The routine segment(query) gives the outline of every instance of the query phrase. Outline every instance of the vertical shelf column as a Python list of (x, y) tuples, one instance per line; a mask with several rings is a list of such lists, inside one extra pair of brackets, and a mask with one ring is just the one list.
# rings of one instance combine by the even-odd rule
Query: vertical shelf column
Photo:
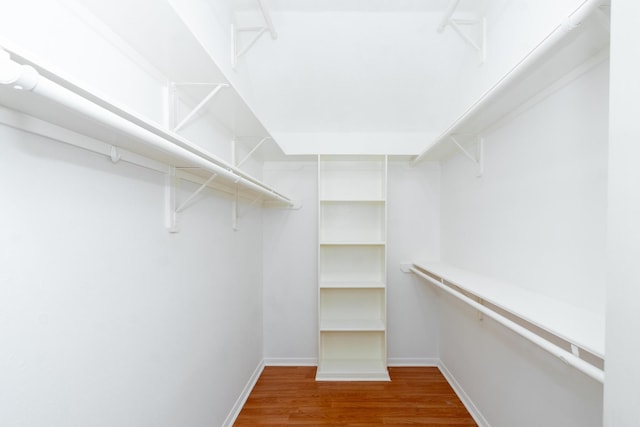
[(386, 322), (386, 208), (387, 156), (319, 156), (319, 269), (318, 273), (319, 291), (319, 353), (316, 380), (350, 381), (355, 380), (388, 381)]

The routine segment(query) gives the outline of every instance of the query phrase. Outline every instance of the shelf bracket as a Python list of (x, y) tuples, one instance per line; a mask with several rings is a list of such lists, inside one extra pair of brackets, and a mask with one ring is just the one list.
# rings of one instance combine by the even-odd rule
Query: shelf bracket
[(179, 122), (173, 129), (176, 132), (186, 126), (195, 116), (199, 112), (219, 93), (222, 88), (230, 87), (225, 83), (172, 83), (174, 103), (172, 103), (174, 111), (174, 115), (177, 108), (176, 104), (177, 98), (175, 94), (175, 88), (178, 86), (197, 85), (201, 86), (204, 85), (213, 87), (213, 88), (196, 107)]
[(218, 175), (213, 173), (210, 178), (209, 178), (183, 202), (176, 208), (175, 212), (180, 213), (190, 206), (191, 201), (201, 193), (205, 188), (211, 184)]
[(121, 154), (118, 149), (118, 147), (112, 145), (110, 151), (110, 159), (114, 164), (119, 162), (121, 159)]
[[(452, 18), (455, 11), (460, 0), (453, 0), (449, 8), (437, 29), (438, 33), (442, 33), (447, 26), (449, 26), (462, 38), (465, 43), (478, 52), (481, 66), (486, 60), (486, 26), (486, 18), (476, 19), (464, 19)], [(464, 29), (464, 27), (473, 27), (471, 26), (480, 27), (480, 34), (474, 37), (468, 30)]]
[(241, 167), (245, 162), (251, 158), (251, 157), (263, 144), (265, 142), (273, 138), (269, 137), (264, 137), (257, 143), (241, 161), (237, 163), (236, 167)]
[(174, 166), (170, 166), (169, 170), (166, 176), (165, 189), (165, 223), (167, 230), (171, 233), (175, 233), (179, 232), (178, 222), (177, 221), (176, 202), (177, 182), (176, 169)]
[(254, 205), (255, 207), (257, 203), (263, 200), (262, 196), (259, 196), (250, 202), (245, 212), (241, 213), (238, 210), (238, 218), (242, 218), (243, 217), (249, 213), (254, 210)]
[(232, 227), (233, 231), (237, 231), (239, 230), (238, 223), (238, 201), (239, 197), (238, 193), (238, 189), (236, 187), (235, 191), (234, 198), (232, 202), (231, 210), (232, 218)]
[[(264, 20), (264, 26), (260, 26), (244, 27), (231, 24), (231, 40), (232, 68), (235, 68), (237, 64), (237, 60), (249, 51), (261, 37), (264, 33), (269, 32), (273, 40), (277, 40), (277, 33), (274, 26), (269, 12), (263, 0), (258, 0), (259, 7)], [(239, 47), (238, 38), (239, 33), (253, 33), (253, 37), (247, 42), (245, 46), (240, 49)]]
[(175, 166), (171, 166), (167, 175), (167, 179), (165, 193), (166, 215), (166, 227), (170, 233), (175, 233), (179, 232), (178, 219), (178, 214), (182, 212), (192, 205), (192, 201), (207, 187), (211, 184), (218, 175), (214, 173), (197, 189), (190, 195), (179, 205), (177, 203), (177, 197), (178, 177), (176, 172), (177, 168)]
[(477, 177), (482, 177), (484, 170), (484, 137), (476, 137), (475, 154), (471, 153), (470, 151), (463, 147), (454, 135), (450, 135), (451, 140), (452, 140), (459, 150), (477, 166)]

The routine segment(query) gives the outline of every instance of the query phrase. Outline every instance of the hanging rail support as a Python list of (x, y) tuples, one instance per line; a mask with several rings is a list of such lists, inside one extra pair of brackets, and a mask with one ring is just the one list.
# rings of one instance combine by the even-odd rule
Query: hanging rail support
[(273, 24), (269, 11), (266, 6), (264, 0), (258, 0), (259, 6), (267, 27), (270, 33), (272, 39), (275, 40), (277, 39), (277, 33)]
[[(249, 51), (261, 37), (264, 33), (269, 32), (272, 39), (277, 40), (277, 33), (268, 9), (265, 4), (264, 0), (258, 0), (259, 7), (263, 17), (265, 24), (264, 26), (240, 27), (231, 24), (231, 54), (232, 68), (235, 68), (237, 64), (237, 60)], [(246, 46), (241, 49), (238, 48), (238, 33), (242, 32), (250, 32), (254, 33), (253, 38), (248, 42)]]
[(232, 202), (231, 210), (231, 214), (232, 226), (233, 231), (237, 231), (239, 230), (238, 223), (238, 201), (239, 197), (238, 190), (236, 187), (234, 198)]
[(476, 148), (476, 153), (475, 155), (471, 153), (460, 144), (454, 135), (450, 135), (451, 140), (452, 140), (459, 150), (477, 166), (477, 177), (482, 177), (484, 170), (484, 137), (477, 137)]
[(186, 117), (178, 124), (175, 126), (174, 131), (177, 132), (182, 128), (203, 108), (214, 96), (218, 94), (221, 89), (224, 88), (229, 87), (229, 85), (225, 83), (221, 83), (219, 84), (211, 84), (215, 87)]
[(218, 175), (214, 174), (209, 178), (196, 190), (176, 209), (176, 213), (179, 213), (183, 211), (188, 207), (190, 202), (196, 197), (208, 186), (209, 186)]
[(253, 210), (252, 208), (259, 202), (262, 201), (263, 198), (260, 196), (258, 196), (249, 204), (246, 211), (242, 213), (241, 214), (238, 210), (238, 218), (242, 218)]
[(177, 182), (176, 169), (174, 166), (170, 166), (169, 171), (166, 176), (165, 189), (165, 223), (167, 230), (171, 233), (175, 233), (179, 232), (178, 222), (177, 221), (176, 202)]
[[(478, 52), (480, 59), (480, 66), (486, 61), (486, 18), (478, 19), (459, 19), (453, 18), (453, 16), (460, 0), (453, 0), (450, 5), (441, 22), (437, 29), (437, 33), (442, 33), (447, 26), (449, 26), (471, 47)], [(479, 40), (475, 40), (468, 32), (462, 29), (462, 26), (472, 26), (475, 25), (480, 25), (480, 33)]]
[(273, 139), (270, 137), (265, 137), (257, 143), (241, 161), (237, 163), (236, 167), (241, 167), (257, 150), (261, 147), (263, 143), (270, 139)]
[(122, 156), (121, 155), (118, 149), (118, 147), (112, 145), (110, 151), (110, 159), (114, 164), (119, 162), (120, 161)]

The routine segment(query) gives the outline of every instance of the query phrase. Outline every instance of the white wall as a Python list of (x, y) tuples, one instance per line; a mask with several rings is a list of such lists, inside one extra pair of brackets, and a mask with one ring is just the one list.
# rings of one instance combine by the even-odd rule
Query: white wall
[(264, 311), (264, 355), (267, 363), (300, 364), (316, 364), (318, 348), (317, 294), (318, 212), (317, 161), (302, 161), (300, 162), (266, 162), (264, 168), (264, 176), (265, 182), (280, 189), (302, 205), (301, 209), (282, 212), (277, 210), (268, 210), (263, 213), (264, 232), (263, 237)]
[[(482, 178), (475, 178), (475, 166), (459, 153), (442, 164), (442, 261), (491, 276), (598, 313), (604, 314), (606, 241), (608, 74), (608, 66), (605, 62), (485, 137), (485, 172)], [(441, 357), (443, 362), (492, 426), (600, 426), (602, 413), (602, 386), (488, 320), (477, 322), (475, 312), (443, 296), (440, 338)]]
[[(262, 357), (261, 224), (259, 212), (243, 218), (240, 232), (230, 230), (230, 201), (210, 192), (181, 216), (182, 232), (170, 235), (163, 226), (164, 177), (158, 173), (123, 163), (114, 165), (106, 158), (2, 126), (0, 130), (3, 195), (12, 202), (5, 204), (1, 214), (5, 229), (0, 247), (0, 398), (0, 424), (8, 426), (60, 426), (221, 425)], [(182, 199), (193, 186), (183, 184)]]
[[(495, 84), (559, 25), (581, 4), (584, 0), (491, 0), (486, 3), (485, 17), (487, 22), (486, 33), (486, 60), (480, 65), (479, 55), (469, 47), (454, 76), (457, 83), (450, 95), (453, 101), (446, 104), (446, 119), (443, 123), (447, 126), (463, 114), (470, 105)], [(453, 28), (447, 27), (444, 32), (453, 32)], [(457, 43), (465, 43), (460, 38)]]
[(403, 273), (399, 268), (400, 263), (423, 259), (437, 259), (440, 251), (440, 164), (426, 162), (417, 166), (410, 166), (406, 162), (389, 160), (388, 171), (387, 236), (387, 295), (388, 353), (389, 363), (394, 365), (411, 364), (431, 364), (438, 358), (439, 351), (438, 342), (439, 311), (437, 302), (430, 298), (432, 290), (413, 275)]
[(640, 340), (636, 332), (640, 329), (640, 311), (637, 306), (640, 299), (640, 279), (637, 266), (640, 258), (640, 194), (638, 187), (640, 176), (637, 160), (640, 155), (640, 122), (638, 118), (638, 100), (640, 96), (640, 86), (636, 71), (640, 66), (640, 55), (634, 42), (638, 37), (637, 19), (640, 14), (640, 3), (632, 1), (616, 0), (612, 6), (610, 125), (608, 234), (607, 281), (607, 320), (605, 403), (605, 427), (630, 427), (640, 425), (640, 414), (637, 409), (640, 405), (640, 391), (637, 386), (640, 381), (640, 369), (637, 356), (640, 351)]
[[(264, 212), (264, 317), (265, 357), (268, 363), (315, 363), (317, 356), (317, 248), (318, 244), (317, 203), (317, 162), (265, 163), (264, 180), (302, 202), (303, 209), (285, 212), (269, 211)], [(410, 261), (416, 256), (437, 257), (439, 248), (439, 166), (427, 163), (415, 168), (409, 167), (407, 162), (391, 162), (389, 167), (388, 190), (388, 353), (390, 364), (434, 363), (438, 355), (438, 317), (437, 304), (427, 299), (430, 289), (399, 270), (399, 263)]]
[(482, 178), (475, 178), (476, 167), (460, 153), (442, 164), (442, 260), (467, 269), (492, 276), (599, 313), (604, 313), (605, 284), (603, 260), (605, 256), (606, 226), (608, 63), (605, 62), (523, 114), (485, 136), (485, 172)]
[[(194, 426), (222, 424), (262, 358), (262, 224), (260, 210), (253, 210), (240, 219), (240, 232), (231, 230), (231, 200), (207, 189), (200, 202), (180, 215), (181, 233), (169, 234), (164, 227), (164, 175), (122, 162), (115, 165), (103, 157), (0, 125), (0, 175), (4, 196), (13, 201), (0, 214), (6, 230), (0, 241), (0, 409), (1, 426), (140, 425)], [(0, 15), (0, 36), (22, 49), (28, 50), (62, 74), (156, 122), (164, 121), (163, 76), (74, 0), (36, 1), (12, 2)], [(230, 159), (230, 135), (218, 125), (200, 121), (185, 132), (210, 151)], [(184, 200), (197, 186), (181, 182), (178, 200)], [(254, 161), (250, 170), (262, 170)], [(247, 147), (239, 147), (240, 156)]]

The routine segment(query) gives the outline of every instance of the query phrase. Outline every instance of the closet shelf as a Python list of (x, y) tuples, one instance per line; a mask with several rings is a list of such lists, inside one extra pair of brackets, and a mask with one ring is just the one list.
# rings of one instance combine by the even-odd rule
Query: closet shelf
[(479, 274), (442, 263), (413, 263), (413, 266), (439, 282), (445, 280), (445, 285), (449, 284), (453, 285), (484, 303), (488, 303), (553, 335), (577, 346), (604, 360), (605, 348), (605, 319), (603, 315), (565, 303), (541, 294)]
[(385, 289), (385, 284), (380, 281), (322, 281), (319, 285), (320, 289)]
[(608, 57), (609, 46), (608, 7), (610, 0), (586, 0), (495, 84), (472, 104), (468, 109), (434, 140), (414, 159), (414, 163), (424, 160), (442, 160), (457, 149), (451, 140), (452, 136), (477, 135), (506, 117), (514, 115), (570, 81)]
[(320, 244), (322, 246), (384, 246), (386, 242), (380, 241), (347, 241), (343, 242), (339, 241), (321, 241)]
[(383, 320), (379, 319), (325, 319), (320, 321), (320, 331), (323, 332), (352, 331), (385, 331), (385, 326)]
[(156, 161), (179, 168), (188, 168), (191, 174), (207, 178), (216, 175), (216, 182), (240, 190), (244, 190), (257, 197), (291, 206), (293, 202), (253, 177), (205, 151), (183, 137), (165, 129), (143, 117), (115, 104), (46, 68), (4, 41), (0, 48), (0, 104), (7, 107), (64, 128)]
[[(206, 96), (212, 88), (202, 85), (184, 85), (184, 83), (196, 83), (227, 84), (204, 109), (236, 137), (263, 137), (269, 135), (264, 126), (244, 98), (238, 92), (232, 83), (170, 2), (150, 0), (139, 0), (134, 8), (129, 1), (117, 0), (106, 2), (99, 0), (83, 1), (85, 7), (131, 46), (138, 53), (170, 81), (177, 84), (176, 90), (187, 99), (191, 101), (192, 107)], [(153, 10), (153, 20), (146, 15)], [(141, 6), (140, 2), (147, 3), (146, 7)]]

